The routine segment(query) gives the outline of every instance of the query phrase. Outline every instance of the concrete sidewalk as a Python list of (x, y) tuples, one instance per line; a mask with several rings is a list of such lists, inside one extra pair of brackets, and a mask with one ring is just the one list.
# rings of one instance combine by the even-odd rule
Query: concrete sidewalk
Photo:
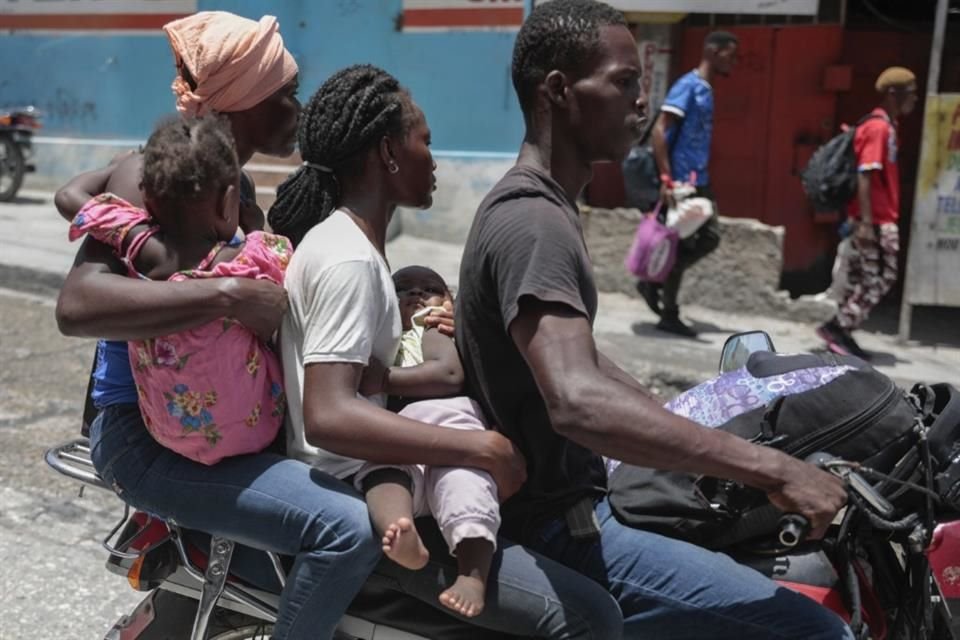
[[(771, 334), (779, 351), (794, 352), (823, 348), (809, 324), (759, 317), (746, 310), (741, 314), (723, 313), (693, 306), (684, 307), (684, 315), (701, 334), (697, 340), (676, 338), (655, 330), (656, 317), (639, 300), (617, 293), (602, 293), (595, 333), (599, 348), (627, 370), (662, 394), (668, 396), (714, 374), (723, 341), (733, 332), (762, 329)], [(78, 243), (67, 242), (67, 224), (55, 213), (50, 192), (25, 191), (17, 202), (0, 205), (0, 222), (4, 231), (0, 238), (0, 286), (55, 296), (57, 286), (71, 266)], [(933, 382), (945, 381), (960, 386), (960, 351), (955, 335), (952, 344), (914, 341), (905, 345), (898, 344), (894, 335), (864, 332), (857, 335), (864, 347), (875, 354), (874, 366), (906, 386), (918, 381)], [(452, 284), (457, 284), (461, 246), (402, 235), (388, 244), (388, 257), (393, 269), (412, 264), (425, 264), (435, 269)]]

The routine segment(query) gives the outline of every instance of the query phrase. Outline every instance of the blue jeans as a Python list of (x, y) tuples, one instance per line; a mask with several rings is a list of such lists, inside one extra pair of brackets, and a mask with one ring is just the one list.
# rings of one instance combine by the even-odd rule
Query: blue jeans
[(196, 463), (159, 445), (148, 433), (136, 404), (105, 407), (91, 426), (91, 459), (106, 483), (131, 505), (186, 527), (229, 538), (247, 546), (296, 556), (280, 602), (280, 609), (273, 637), (279, 639), (331, 638), (341, 616), (380, 558), (380, 547), (371, 528), (366, 506), (361, 497), (349, 486), (298, 461), (267, 453), (229, 458), (211, 466)]
[(744, 640), (794, 639), (799, 640), (853, 640), (853, 633), (838, 616), (804, 596), (780, 586), (754, 570), (734, 562), (728, 556), (655, 534), (626, 527), (615, 519), (607, 499), (597, 502), (595, 510), (601, 526), (601, 539), (594, 541), (575, 540), (570, 536), (564, 518), (549, 521), (525, 542), (538, 551), (592, 578), (611, 592), (620, 604), (624, 618), (624, 638), (691, 639), (710, 638)]
[[(147, 432), (137, 405), (118, 405), (104, 408), (91, 426), (91, 457), (102, 478), (129, 504), (188, 528), (223, 536), (246, 546), (296, 556), (281, 601), (274, 639), (327, 639), (381, 557), (380, 546), (373, 533), (365, 503), (350, 486), (299, 461), (268, 453), (228, 458), (212, 466), (195, 463), (157, 444)], [(498, 579), (489, 585), (485, 610), (471, 623), (505, 633), (556, 640), (619, 640), (622, 632), (622, 617), (616, 601), (599, 585), (572, 570), (502, 539), (490, 573)], [(424, 570), (413, 572), (386, 561), (380, 564), (372, 583), (409, 594), (440, 610), (438, 594), (456, 579), (456, 566), (438, 535), (439, 549), (431, 545), (432, 560)], [(231, 567), (239, 575), (266, 588), (272, 579), (261, 555), (239, 546)], [(453, 626), (446, 638), (467, 638), (463, 626)]]
[[(602, 586), (573, 570), (501, 537), (491, 567), (484, 611), (469, 622), (485, 628), (472, 635), (463, 628), (445, 630), (430, 635), (435, 640), (463, 640), (477, 638), (489, 639), (491, 630), (515, 636), (556, 640), (618, 640), (622, 637), (623, 621), (618, 604)], [(436, 526), (419, 519), (416, 525), (432, 555), (425, 569), (410, 571), (388, 561), (380, 563), (370, 582), (408, 594), (440, 610), (438, 594), (453, 584), (457, 576), (457, 566)]]

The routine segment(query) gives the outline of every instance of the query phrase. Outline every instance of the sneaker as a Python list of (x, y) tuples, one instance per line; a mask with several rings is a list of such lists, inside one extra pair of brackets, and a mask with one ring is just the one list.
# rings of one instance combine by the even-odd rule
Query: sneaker
[(653, 283), (638, 281), (636, 284), (636, 289), (652, 312), (659, 316), (663, 313), (660, 304), (660, 286)]
[(656, 326), (656, 328), (662, 331), (689, 338), (696, 338), (698, 334), (690, 327), (681, 321), (678, 316), (663, 316)]
[(833, 320), (832, 320), (815, 329), (817, 334), (826, 343), (829, 350), (835, 354), (847, 356), (853, 355), (853, 350), (852, 339), (846, 331)]

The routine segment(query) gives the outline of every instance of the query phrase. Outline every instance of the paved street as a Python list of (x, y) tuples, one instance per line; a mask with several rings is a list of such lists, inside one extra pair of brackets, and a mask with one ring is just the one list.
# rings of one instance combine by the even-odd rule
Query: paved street
[(138, 600), (122, 578), (107, 573), (102, 566), (106, 557), (98, 543), (122, 514), (122, 505), (109, 494), (88, 488), (81, 499), (78, 495), (79, 484), (55, 474), (42, 461), (43, 452), (48, 446), (77, 435), (79, 427), (79, 409), (94, 343), (60, 337), (53, 316), (53, 301), (0, 291), (0, 508), (0, 640), (52, 639), (63, 640), (102, 638), (109, 626)]
[[(103, 570), (105, 555), (98, 543), (122, 512), (118, 500), (92, 489), (79, 498), (76, 484), (52, 473), (41, 460), (44, 448), (78, 433), (79, 409), (94, 343), (60, 337), (52, 314), (57, 284), (70, 266), (75, 248), (66, 241), (66, 224), (56, 216), (48, 193), (27, 192), (18, 203), (0, 205), (0, 344), (0, 567), (0, 640), (35, 638), (64, 640), (97, 638), (138, 599), (123, 580)], [(723, 339), (731, 332), (753, 328), (768, 329), (782, 351), (807, 350), (819, 346), (809, 325), (690, 308), (684, 311), (703, 334), (697, 341), (668, 338), (653, 329), (654, 318), (638, 301), (618, 294), (603, 294), (596, 331), (599, 348), (665, 396), (712, 374)], [(865, 334), (863, 346), (878, 353), (878, 367), (905, 385), (918, 380), (960, 382), (960, 348), (955, 324), (948, 331), (902, 347), (891, 334)], [(455, 283), (460, 248), (401, 235), (387, 247), (393, 268), (425, 261)]]

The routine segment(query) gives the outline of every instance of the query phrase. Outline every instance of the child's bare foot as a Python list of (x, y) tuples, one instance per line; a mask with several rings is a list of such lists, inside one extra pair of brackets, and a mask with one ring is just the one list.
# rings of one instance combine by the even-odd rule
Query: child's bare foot
[(483, 580), (473, 576), (459, 575), (454, 585), (439, 595), (439, 600), (444, 606), (466, 617), (471, 618), (477, 616), (483, 611), (485, 603), (485, 585)]
[(427, 563), (429, 559), (429, 553), (423, 544), (413, 523), (409, 518), (401, 517), (396, 522), (389, 525), (384, 533), (382, 541), (384, 554), (399, 565), (412, 570), (422, 569)]

